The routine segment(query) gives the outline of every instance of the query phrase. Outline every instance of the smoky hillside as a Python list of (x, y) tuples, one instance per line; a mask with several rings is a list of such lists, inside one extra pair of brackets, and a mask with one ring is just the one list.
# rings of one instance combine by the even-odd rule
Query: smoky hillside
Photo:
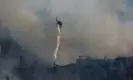
[[(133, 80), (133, 70), (132, 72), (133, 65), (132, 60), (133, 62), (133, 23), (133, 19), (132, 15), (133, 11), (133, 0), (0, 0), (0, 80), (89, 80)], [(55, 62), (53, 65), (54, 56), (54, 52), (56, 45), (57, 39), (56, 41), (57, 33), (56, 19), (57, 15), (59, 20), (63, 21), (63, 26), (61, 30), (61, 42)]]

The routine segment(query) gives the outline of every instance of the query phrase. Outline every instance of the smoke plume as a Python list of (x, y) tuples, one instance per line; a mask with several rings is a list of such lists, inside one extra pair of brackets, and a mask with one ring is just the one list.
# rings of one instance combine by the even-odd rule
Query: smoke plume
[[(56, 43), (56, 26), (55, 17), (58, 16), (60, 17), (58, 18), (64, 22), (62, 30), (61, 43), (60, 48), (58, 52), (58, 58), (56, 59), (56, 63), (62, 65), (68, 64), (74, 62), (78, 56), (86, 55), (98, 58), (102, 58), (105, 56), (109, 57), (107, 58), (112, 58), (120, 56), (130, 56), (132, 55), (133, 31), (132, 26), (132, 20), (125, 22), (127, 23), (122, 23), (119, 19), (117, 12), (120, 11), (125, 11), (126, 9), (123, 0), (69, 0), (1, 0), (0, 3), (0, 18), (5, 26), (6, 27), (8, 27), (11, 32), (11, 36), (26, 50), (40, 58), (40, 59), (45, 60), (51, 63), (53, 59), (53, 55)], [(43, 26), (38, 17), (35, 13), (37, 10), (45, 8), (51, 11), (50, 14), (48, 22), (47, 20), (48, 16), (44, 15), (43, 15), (45, 20)], [(52, 24), (50, 25), (47, 24)]]

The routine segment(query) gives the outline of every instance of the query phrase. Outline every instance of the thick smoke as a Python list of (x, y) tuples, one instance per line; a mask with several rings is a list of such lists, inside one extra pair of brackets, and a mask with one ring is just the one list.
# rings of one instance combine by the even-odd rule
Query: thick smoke
[[(35, 0), (34, 1), (32, 0), (1, 0), (0, 3), (0, 9), (1, 15), (0, 13), (0, 18), (2, 21), (3, 25), (9, 29), (11, 33), (10, 35), (25, 49), (31, 53), (35, 54), (35, 55), (44, 60), (45, 59), (49, 61), (52, 60), (52, 56), (54, 48), (55, 40), (51, 38), (52, 39), (47, 40), (44, 31), (44, 29), (38, 20), (37, 17), (34, 12), (35, 11), (39, 9), (45, 8), (45, 6), (42, 7), (40, 4), (46, 5), (45, 4), (46, 1), (40, 0), (41, 1)], [(47, 48), (49, 45), (50, 45), (50, 47), (51, 48)], [(51, 46), (50, 44), (52, 44)]]
[[(65, 62), (68, 63), (72, 62), (80, 55), (87, 55), (99, 58), (103, 58), (105, 56), (109, 57), (107, 58), (112, 58), (120, 56), (131, 56), (132, 54), (132, 45), (133, 39), (132, 34), (132, 28), (127, 26), (131, 26), (133, 24), (126, 23), (124, 24), (119, 21), (117, 13), (119, 11), (124, 11), (125, 9), (125, 5), (124, 5), (122, 0), (88, 0), (80, 1), (74, 0), (73, 1), (65, 0), (61, 1), (57, 0), (61, 3), (56, 2), (58, 1), (53, 2), (54, 6), (53, 6), (54, 10), (53, 13), (57, 15), (57, 14), (62, 16), (62, 17), (66, 22), (65, 24), (64, 22), (64, 27), (62, 31), (62, 36), (61, 47), (59, 51), (59, 53), (60, 55), (58, 60), (57, 63), (62, 64)], [(62, 4), (63, 6), (64, 7), (60, 7)], [(58, 7), (55, 7), (55, 6), (59, 6)], [(69, 4), (69, 8), (68, 6)]]
[[(133, 35), (132, 29), (133, 31), (132, 27), (128, 27), (128, 26), (132, 26), (132, 24), (126, 22), (125, 24), (121, 23), (118, 17), (117, 12), (120, 11), (124, 11), (125, 9), (125, 5), (123, 4), (123, 0), (50, 0), (52, 1), (46, 0), (13, 0), (1, 0), (0, 3), (0, 18), (3, 22), (3, 24), (7, 26), (11, 32), (11, 36), (24, 48), (31, 53), (32, 53), (38, 57), (43, 60), (46, 60), (50, 62), (53, 60), (53, 53), (55, 48), (56, 42), (56, 31), (55, 27), (56, 27), (55, 21), (54, 21), (56, 16), (60, 16), (59, 17), (64, 23), (62, 30), (61, 43), (58, 56), (56, 63), (61, 65), (68, 64), (74, 62), (79, 55), (87, 55), (99, 58), (104, 58), (102, 57), (107, 56), (109, 58), (113, 58), (119, 56), (130, 56), (132, 52), (132, 46), (133, 40), (132, 33)], [(39, 23), (39, 19), (35, 14), (35, 13), (38, 9), (42, 9), (43, 8), (47, 8), (51, 10), (51, 14), (49, 22), (43, 22), (46, 23), (52, 24), (52, 26), (46, 25), (48, 24), (42, 25), (40, 21)], [(44, 17), (48, 18), (45, 14)], [(48, 35), (51, 34), (53, 35)]]

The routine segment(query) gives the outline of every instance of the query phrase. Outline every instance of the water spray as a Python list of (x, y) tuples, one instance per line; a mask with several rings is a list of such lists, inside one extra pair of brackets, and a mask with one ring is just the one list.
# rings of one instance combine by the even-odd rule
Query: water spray
[(56, 47), (54, 53), (54, 63), (55, 65), (55, 60), (57, 57), (58, 50), (60, 45), (60, 40), (61, 34), (62, 22), (58, 20), (57, 19), (59, 17), (56, 17), (56, 22), (57, 30), (57, 42)]

